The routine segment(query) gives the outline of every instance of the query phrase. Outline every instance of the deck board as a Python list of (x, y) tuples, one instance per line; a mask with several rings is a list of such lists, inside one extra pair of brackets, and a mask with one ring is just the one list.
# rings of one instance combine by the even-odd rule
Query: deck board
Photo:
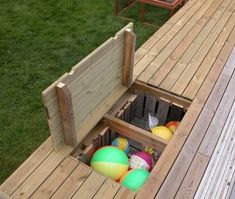
[[(145, 46), (145, 54), (135, 65), (136, 74), (139, 74), (137, 80), (155, 87), (158, 87), (164, 90), (183, 97), (193, 100), (198, 92), (201, 86), (207, 77), (209, 72), (213, 66), (221, 50), (226, 43), (234, 26), (234, 11), (235, 3), (231, 0), (209, 0), (205, 2), (196, 2), (204, 4), (197, 7), (195, 2), (192, 8), (194, 8), (194, 12), (191, 12), (192, 16), (185, 21), (183, 16), (159, 41), (154, 41), (154, 36), (150, 39), (148, 43), (152, 41), (153, 47), (149, 44)], [(194, 2), (188, 1), (189, 5)], [(170, 36), (166, 36), (169, 32)]]
[[(5, 193), (13, 198), (117, 198), (164, 198), (193, 198), (195, 194), (199, 198), (226, 198), (233, 197), (235, 192), (233, 186), (235, 182), (235, 151), (233, 133), (234, 126), (228, 123), (234, 123), (230, 116), (233, 111), (232, 107), (235, 97), (235, 63), (235, 0), (188, 0), (190, 1), (138, 49), (135, 56), (134, 77), (137, 82), (169, 92), (172, 96), (183, 97), (192, 102), (173, 138), (169, 143), (152, 171), (148, 181), (138, 193), (134, 193), (117, 183), (99, 174), (86, 165), (69, 156), (73, 148), (66, 146), (58, 151), (54, 151), (50, 138), (23, 163), (0, 187), (0, 197)], [(225, 131), (231, 132), (226, 135)]]
[(50, 198), (61, 185), (70, 174), (77, 166), (80, 163), (77, 161), (68, 157), (66, 157), (57, 167), (51, 174), (43, 183), (34, 193), (30, 198), (35, 199), (45, 199)]
[(67, 178), (59, 188), (54, 194), (51, 198), (54, 199), (60, 199), (71, 198), (79, 188), (89, 176), (91, 174), (92, 170), (91, 168), (86, 165), (82, 163), (80, 163), (75, 169)]
[(91, 174), (77, 191), (73, 196), (72, 198), (75, 199), (75, 198), (80, 199), (80, 198), (84, 199), (88, 199), (93, 198), (96, 193), (101, 187), (104, 183), (106, 179), (104, 176), (94, 171)]
[(32, 153), (32, 154), (16, 171), (0, 186), (0, 190), (4, 192), (9, 195), (10, 195), (27, 179), (37, 168), (52, 152), (53, 150), (53, 146), (51, 138), (49, 137), (36, 151)]

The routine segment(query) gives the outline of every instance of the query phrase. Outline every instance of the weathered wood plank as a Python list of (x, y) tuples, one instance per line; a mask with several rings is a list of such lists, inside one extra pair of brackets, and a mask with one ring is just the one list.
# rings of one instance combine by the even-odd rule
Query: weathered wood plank
[[(231, 2), (231, 3), (228, 8), (224, 13), (222, 17), (221, 17), (216, 25), (213, 29), (211, 33), (201, 46), (198, 51), (193, 58), (186, 68), (180, 76), (175, 82), (171, 89), (171, 92), (181, 95), (187, 86), (201, 66), (201, 65), (205, 60), (209, 55), (212, 61), (209, 63), (211, 64), (207, 63), (207, 67), (210, 68), (213, 64), (213, 59), (215, 62), (215, 60), (226, 41), (230, 34), (233, 28), (235, 23), (235, 19), (232, 14), (235, 8), (234, 3), (235, 5), (235, 2)], [(213, 52), (213, 55), (210, 53)], [(209, 69), (206, 70), (209, 71)]]
[[(214, 118), (220, 115), (216, 111), (219, 106), (221, 111), (222, 109), (220, 103), (222, 98), (225, 102), (224, 93), (226, 89), (227, 96), (231, 92), (231, 88), (227, 90), (227, 86), (231, 87), (234, 83), (229, 81), (232, 74), (227, 74), (231, 69), (234, 70), (235, 65), (227, 65), (224, 69), (217, 82), (212, 92), (192, 130), (178, 157), (165, 180), (157, 196), (160, 197), (164, 197), (169, 198), (174, 197), (183, 180), (184, 177), (195, 155), (198, 150), (201, 143), (204, 138), (204, 136), (208, 134), (207, 130), (210, 125), (211, 127), (211, 122), (213, 122)], [(176, 179), (172, 185), (172, 178)], [(203, 155), (210, 156), (207, 154), (203, 153)], [(181, 163), (184, 162), (184, 164)]]
[[(161, 88), (165, 90), (170, 90), (171, 88), (182, 73), (191, 61), (192, 62), (196, 60), (193, 60), (193, 57), (198, 54), (196, 53), (199, 52), (199, 55), (205, 51), (206, 54), (204, 56), (207, 54), (208, 48), (210, 49), (211, 46), (215, 40), (218, 33), (214, 31), (213, 30), (213, 34), (208, 34), (214, 29), (212, 29), (214, 26), (219, 29), (222, 29), (223, 26), (215, 26), (216, 22), (220, 19), (222, 20), (224, 18), (221, 18), (222, 14), (224, 13), (226, 9), (229, 5), (231, 1), (232, 0), (227, 0), (223, 2), (224, 6), (221, 6), (213, 16), (211, 19), (203, 29), (197, 37), (184, 54), (179, 61), (169, 73), (160, 85)], [(209, 44), (205, 45), (203, 51), (199, 51), (199, 50), (201, 46), (207, 37), (209, 35), (209, 38), (214, 36), (213, 40), (212, 38), (205, 41), (209, 42)], [(208, 29), (210, 30), (208, 32), (207, 28)]]
[(170, 101), (168, 101), (164, 99), (159, 98), (161, 99), (157, 100), (159, 101), (158, 108), (156, 115), (159, 120), (159, 124), (162, 125), (164, 125), (166, 122), (167, 117), (170, 106)]
[(205, 2), (205, 0), (200, 0), (195, 2), (191, 9), (188, 10), (184, 16), (180, 19), (167, 31), (165, 35), (158, 40), (157, 39), (157, 43), (154, 44), (154, 51), (152, 50), (153, 48), (152, 46), (151, 50), (148, 50), (147, 52), (142, 58), (134, 67), (134, 72), (133, 79), (137, 79), (135, 78), (140, 75), (143, 70), (144, 70), (146, 66), (148, 66), (151, 62), (161, 50), (165, 47), (184, 26), (193, 16), (200, 8)]
[(145, 146), (151, 146), (155, 148), (158, 151), (162, 152), (166, 146), (167, 144), (167, 142), (158, 137), (143, 129), (139, 128), (135, 126), (113, 117), (112, 116), (106, 115), (104, 118), (104, 123), (108, 126), (113, 130), (124, 136), (137, 141)]
[(159, 69), (160, 70), (155, 71), (155, 72), (152, 77), (148, 82), (150, 84), (156, 86), (156, 87), (160, 85), (160, 84), (164, 79), (170, 71), (179, 60), (184, 53), (194, 40), (211, 18), (211, 17), (215, 12), (221, 4), (224, 1), (222, 0), (216, 1), (216, 2), (212, 4), (212, 5), (205, 14), (194, 27), (188, 34), (175, 50), (172, 53), (162, 65)]
[(6, 181), (1, 184), (0, 189), (1, 190), (7, 194), (10, 195), (30, 176), (45, 159), (51, 154), (53, 150), (53, 146), (52, 141), (50, 136), (36, 151), (31, 154), (29, 158), (25, 161), (24, 162)]
[(130, 29), (126, 29), (125, 33), (124, 50), (123, 70), (122, 75), (122, 84), (125, 86), (129, 87), (132, 85), (133, 79), (133, 73), (134, 61), (134, 57), (136, 42), (136, 36), (134, 32)]
[[(155, 46), (151, 49), (152, 51), (157, 53), (157, 55), (145, 69), (138, 78), (138, 80), (144, 82), (148, 82), (153, 75), (160, 67), (170, 55), (184, 39), (197, 23), (206, 12), (211, 6), (211, 2), (210, 1), (206, 1), (201, 9), (198, 10), (192, 17), (188, 19), (188, 21), (182, 29), (175, 35), (174, 39), (172, 39), (162, 50), (162, 46)], [(161, 51), (157, 50), (161, 48)]]
[(75, 199), (88, 199), (93, 198), (93, 197), (99, 189), (102, 186), (106, 179), (104, 176), (94, 171), (91, 174), (73, 196), (72, 198)]
[(199, 153), (197, 153), (194, 158), (192, 163), (177, 193), (175, 197), (176, 199), (189, 198), (193, 198), (201, 179), (203, 175), (210, 158)]
[(92, 171), (92, 169), (82, 163), (80, 163), (76, 168), (68, 177), (64, 182), (62, 185), (55, 193), (51, 198), (54, 199), (60, 199), (71, 198), (79, 188), (89, 176)]
[(79, 161), (75, 161), (74, 159), (67, 157), (59, 164), (53, 172), (43, 183), (33, 194), (30, 198), (46, 199), (50, 198), (60, 186), (64, 181), (77, 166), (79, 163)]
[(221, 134), (206, 171), (200, 184), (199, 188), (197, 192), (196, 197), (201, 198), (207, 197), (214, 198), (220, 195), (224, 197), (229, 187), (228, 185), (230, 182), (229, 175), (235, 171), (232, 169), (234, 162), (234, 143), (235, 145), (234, 139), (235, 133), (233, 132), (235, 127), (235, 116), (234, 118), (235, 110), (235, 106), (233, 101), (233, 105), (228, 117), (221, 120), (227, 120), (221, 132)]
[(21, 185), (17, 188), (11, 196), (14, 198), (29, 198), (37, 189), (42, 183), (53, 171), (68, 154), (72, 151), (72, 147), (68, 146), (64, 146), (63, 148), (56, 152), (57, 151), (53, 151), (37, 168)]
[(115, 199), (131, 199), (135, 197), (136, 193), (135, 193), (128, 189), (122, 186), (117, 193), (114, 198)]
[[(56, 87), (58, 100), (59, 104), (60, 112), (62, 123), (64, 135), (65, 136), (60, 139), (65, 139), (65, 143), (74, 147), (77, 145), (76, 134), (75, 123), (73, 115), (73, 107), (71, 93), (68, 87), (63, 83), (59, 83)], [(62, 146), (57, 145), (57, 142), (54, 138), (53, 141), (55, 146), (56, 144), (56, 148), (58, 149)], [(58, 141), (58, 143), (61, 143), (61, 141)], [(53, 134), (50, 135), (53, 136)]]
[[(229, 54), (230, 54), (235, 42), (235, 31), (234, 29), (228, 40), (223, 48), (214, 65), (207, 77), (189, 109), (186, 113), (181, 123), (172, 139), (168, 144), (152, 171), (148, 180), (144, 186), (140, 191), (137, 196), (137, 198), (149, 197), (150, 198), (155, 196), (164, 181), (166, 176), (169, 172), (183, 145), (199, 115), (218, 77), (227, 59)], [(172, 190), (172, 187), (168, 188)]]
[(110, 179), (107, 179), (97, 192), (93, 198), (96, 199), (109, 199), (115, 196), (115, 195), (119, 189), (120, 188), (120, 184)]
[(0, 192), (0, 199), (12, 199), (10, 196), (5, 193), (1, 191)]

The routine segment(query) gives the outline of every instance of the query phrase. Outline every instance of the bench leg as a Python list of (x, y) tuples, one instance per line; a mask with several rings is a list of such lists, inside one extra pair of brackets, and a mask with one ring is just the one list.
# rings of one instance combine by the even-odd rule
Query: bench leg
[(141, 23), (144, 23), (144, 4), (145, 3), (141, 2)]
[(116, 17), (118, 14), (118, 8), (119, 10), (118, 5), (118, 0), (114, 0), (115, 8), (115, 10), (114, 10)]

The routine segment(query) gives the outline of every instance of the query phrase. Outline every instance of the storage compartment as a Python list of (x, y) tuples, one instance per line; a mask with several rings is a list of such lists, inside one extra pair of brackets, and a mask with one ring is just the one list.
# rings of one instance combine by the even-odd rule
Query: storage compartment
[(123, 137), (128, 139), (130, 151), (129, 150), (128, 156), (130, 159), (131, 155), (139, 151), (146, 151), (146, 146), (153, 151), (152, 156), (155, 164), (162, 153), (163, 153), (168, 141), (164, 140), (157, 136), (152, 134), (149, 128), (148, 121), (148, 115), (151, 114), (159, 119), (159, 125), (164, 125), (170, 121), (181, 121), (190, 104), (190, 101), (183, 99), (177, 97), (159, 90), (136, 82), (131, 89), (123, 95), (121, 99), (113, 106), (109, 112), (81, 144), (72, 154), (72, 156), (89, 165), (92, 157), (96, 150), (104, 146), (111, 145), (114, 139), (118, 137)]

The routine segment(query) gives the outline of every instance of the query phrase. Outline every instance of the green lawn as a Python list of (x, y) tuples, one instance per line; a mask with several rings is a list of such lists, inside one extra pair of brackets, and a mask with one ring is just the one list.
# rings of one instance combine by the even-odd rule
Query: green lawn
[[(48, 130), (46, 118), (43, 108), (41, 98), (41, 91), (43, 90), (65, 72), (70, 70), (72, 66), (96, 48), (103, 42), (129, 22), (119, 17), (115, 17), (113, 13), (113, 0), (107, 0), (22, 0), (20, 1), (16, 0), (6, 1), (0, 0), (0, 78), (1, 76), (0, 85), (0, 184), (48, 137)], [(146, 20), (158, 25), (154, 27), (150, 26), (146, 27), (141, 26), (139, 18), (139, 12), (140, 6), (137, 4), (121, 15), (131, 16), (135, 21), (135, 31), (137, 35), (137, 48), (169, 18), (168, 12), (147, 5), (148, 11), (146, 15)]]

